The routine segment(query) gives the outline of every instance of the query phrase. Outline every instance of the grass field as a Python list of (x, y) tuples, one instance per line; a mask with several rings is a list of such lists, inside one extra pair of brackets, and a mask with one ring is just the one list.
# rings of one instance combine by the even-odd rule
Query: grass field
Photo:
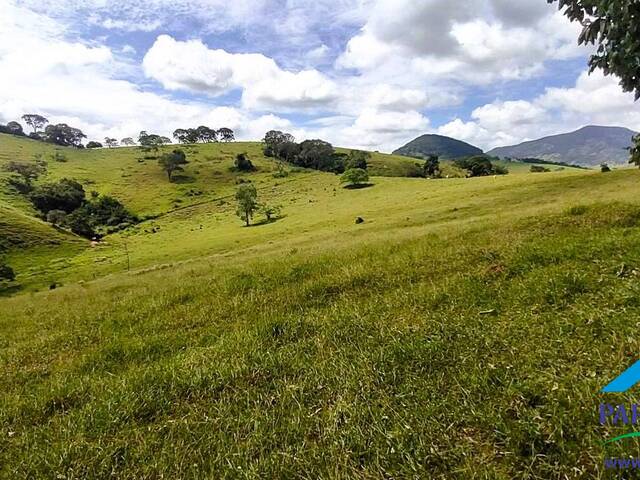
[[(640, 171), (626, 170), (604, 173), (569, 169), (534, 175), (523, 171), (496, 178), (429, 180), (397, 177), (411, 159), (374, 155), (375, 168), (393, 171), (392, 177), (374, 177), (372, 188), (344, 190), (334, 175), (293, 170), (287, 178), (274, 178), (275, 164), (261, 157), (256, 143), (193, 147), (190, 165), (179, 183), (169, 185), (153, 159), (140, 162), (138, 149), (65, 152), (67, 162), (50, 161), (47, 179), (68, 176), (92, 182), (89, 188), (114, 195), (139, 214), (151, 219), (96, 246), (40, 223), (23, 200), (6, 190), (2, 194), (2, 233), (13, 242), (7, 256), (24, 291), (0, 302), (0, 478), (447, 478), (607, 478), (603, 458), (632, 455), (640, 445), (634, 440), (603, 447), (603, 440), (627, 432), (598, 424), (598, 403), (634, 403), (638, 395), (600, 395), (598, 390), (637, 359), (640, 312), (640, 203), (636, 195)], [(232, 196), (239, 178), (229, 170), (234, 153), (246, 150), (260, 170), (250, 176), (263, 200), (283, 205), (284, 217), (273, 223), (246, 228), (234, 214)], [(54, 153), (51, 146), (1, 137), (0, 162)]]

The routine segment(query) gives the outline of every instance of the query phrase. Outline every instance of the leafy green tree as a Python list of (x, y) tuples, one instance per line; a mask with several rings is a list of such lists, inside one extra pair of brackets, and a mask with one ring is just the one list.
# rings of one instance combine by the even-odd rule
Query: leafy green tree
[(126, 146), (135, 146), (136, 144), (132, 137), (125, 137), (120, 141), (121, 145)]
[(33, 130), (33, 134), (38, 134), (43, 129), (45, 125), (49, 123), (48, 119), (41, 115), (35, 114), (26, 114), (21, 117), (29, 127), (30, 126)]
[(235, 136), (234, 131), (228, 128), (224, 127), (217, 131), (218, 136), (222, 142), (231, 142), (235, 140)]
[(44, 135), (44, 140), (47, 142), (62, 146), (67, 146), (79, 148), (82, 146), (82, 139), (87, 137), (80, 129), (71, 127), (66, 124), (58, 124), (56, 125), (48, 125), (45, 130)]
[(348, 169), (360, 169), (367, 170), (368, 166), (368, 162), (371, 158), (371, 154), (368, 152), (357, 150), (351, 150), (347, 158), (345, 166)]
[(52, 210), (59, 210), (70, 213), (77, 209), (84, 203), (86, 196), (83, 186), (74, 180), (67, 179), (63, 179), (57, 182), (46, 184), (36, 187), (29, 197), (35, 208), (45, 215)]
[(23, 126), (19, 123), (14, 121), (10, 121), (12, 122), (7, 123), (6, 128), (8, 133), (12, 135), (23, 136), (24, 136)]
[(189, 135), (189, 131), (185, 129), (177, 129), (173, 132), (173, 136), (176, 141), (183, 144), (188, 143)]
[(600, 166), (602, 174), (603, 173), (607, 173), (611, 172), (611, 169), (607, 163), (602, 163)]
[(235, 170), (242, 172), (251, 172), (256, 170), (256, 168), (248, 157), (246, 153), (239, 153), (236, 157), (234, 164)]
[(217, 142), (218, 138), (217, 137), (217, 131), (208, 127), (204, 126), (200, 126), (196, 129), (198, 141), (204, 143), (212, 143)]
[(583, 24), (583, 29), (578, 41), (582, 44), (597, 44), (596, 53), (591, 56), (589, 63), (591, 72), (600, 68), (606, 76), (612, 74), (617, 76), (624, 91), (635, 92), (636, 100), (640, 98), (640, 6), (637, 0), (546, 0), (550, 3), (559, 2), (559, 8), (564, 10), (565, 15), (570, 19)]
[(108, 148), (113, 148), (119, 145), (117, 139), (113, 138), (105, 137), (105, 139), (104, 141)]
[(281, 158), (280, 147), (284, 144), (291, 143), (295, 142), (295, 138), (291, 134), (280, 132), (282, 131), (271, 130), (265, 134), (263, 141), (264, 145), (265, 143), (264, 152), (265, 156), (270, 157)]
[(87, 143), (86, 148), (88, 149), (92, 149), (101, 148), (104, 146), (99, 142), (95, 141), (91, 141)]
[[(300, 145), (300, 152), (297, 157), (296, 161), (296, 165), (306, 168), (310, 168), (323, 171), (332, 171), (338, 173), (340, 169), (336, 162), (335, 152), (331, 144), (322, 140), (317, 139), (304, 141)], [(342, 165), (342, 171), (344, 171), (344, 165)]]
[(166, 173), (170, 182), (172, 181), (173, 173), (177, 171), (185, 171), (183, 166), (189, 163), (186, 158), (184, 151), (177, 149), (172, 151), (174, 152), (163, 154), (158, 161), (159, 164)]
[(441, 177), (441, 173), (439, 157), (438, 155), (429, 155), (426, 159), (424, 166), (424, 173), (426, 177), (433, 178)]
[(249, 226), (252, 218), (256, 210), (259, 208), (257, 191), (254, 185), (250, 184), (240, 185), (236, 193), (237, 207), (237, 215)]
[(345, 183), (349, 186), (360, 186), (364, 184), (369, 181), (369, 175), (366, 170), (358, 168), (354, 168), (346, 171), (341, 177), (341, 183)]
[(630, 163), (634, 164), (640, 167), (640, 134), (639, 134), (634, 137), (633, 141), (633, 145), (630, 149), (631, 156)]
[(90, 219), (82, 209), (78, 209), (68, 215), (65, 220), (65, 224), (74, 234), (90, 239), (95, 237), (96, 233), (93, 228)]

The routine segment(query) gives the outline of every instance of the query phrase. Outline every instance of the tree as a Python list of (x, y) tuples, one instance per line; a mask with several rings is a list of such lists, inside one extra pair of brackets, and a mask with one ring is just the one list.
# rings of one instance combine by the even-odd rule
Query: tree
[(228, 128), (224, 127), (217, 131), (218, 136), (222, 142), (231, 142), (235, 140), (235, 138), (234, 131)]
[(347, 158), (345, 167), (348, 169), (360, 169), (367, 170), (368, 166), (368, 162), (371, 158), (371, 154), (368, 152), (357, 150), (351, 150)]
[(105, 143), (108, 147), (109, 148), (113, 148), (118, 146), (118, 142), (117, 139), (113, 138), (105, 137)]
[(438, 155), (429, 155), (426, 159), (424, 166), (424, 172), (426, 177), (432, 178), (436, 178), (441, 176), (440, 164)]
[(132, 137), (125, 137), (120, 141), (121, 145), (126, 146), (135, 146), (136, 144)]
[(176, 141), (183, 144), (188, 143), (189, 137), (190, 137), (189, 132), (188, 130), (184, 129), (177, 129), (173, 132), (173, 136)]
[(145, 131), (140, 131), (138, 142), (143, 149), (152, 149), (156, 152), (159, 148), (159, 147), (165, 144), (171, 143), (170, 139), (156, 134), (149, 134)]
[(216, 130), (210, 128), (205, 126), (200, 126), (196, 129), (198, 140), (203, 143), (210, 143), (217, 142), (217, 134)]
[(267, 222), (271, 222), (275, 218), (280, 216), (282, 207), (274, 205), (262, 205), (260, 208), (260, 212), (264, 215)]
[(369, 176), (366, 170), (358, 168), (348, 169), (342, 176), (341, 179), (341, 183), (346, 183), (348, 187), (356, 187), (360, 186), (364, 184), (369, 181)]
[(35, 208), (45, 215), (53, 210), (59, 210), (70, 213), (79, 208), (85, 202), (85, 191), (81, 184), (73, 180), (67, 179), (63, 179), (57, 182), (42, 185), (34, 189), (29, 197)]
[(238, 203), (236, 214), (246, 223), (248, 227), (255, 212), (258, 208), (258, 200), (256, 187), (251, 184), (242, 184), (238, 189), (236, 193), (236, 199)]
[(631, 156), (630, 163), (635, 164), (635, 165), (640, 167), (640, 134), (639, 134), (634, 137), (633, 141), (633, 145), (630, 149)]
[[(334, 156), (335, 151), (330, 143), (317, 139), (315, 140), (309, 140), (305, 141), (300, 144), (300, 152), (297, 157), (296, 164), (302, 167), (315, 169), (323, 171), (333, 171), (337, 173), (341, 173), (338, 165), (336, 165), (336, 159)], [(341, 170), (344, 171), (344, 165)]]
[(291, 134), (280, 132), (282, 131), (271, 130), (265, 134), (263, 141), (265, 145), (264, 152), (265, 156), (272, 157), (280, 158), (280, 146), (287, 143), (291, 143), (295, 142), (295, 138)]
[(466, 176), (471, 177), (485, 176), (492, 175), (501, 175), (509, 173), (507, 169), (499, 166), (494, 166), (489, 158), (485, 156), (476, 156), (472, 157), (468, 157), (457, 159), (453, 162), (457, 167), (468, 171)]
[(602, 163), (600, 166), (602, 174), (603, 173), (607, 173), (611, 172), (611, 169), (607, 163)]
[(65, 224), (67, 217), (67, 213), (61, 210), (52, 210), (47, 213), (46, 218), (48, 223), (50, 223), (55, 226), (61, 226)]
[(103, 148), (103, 145), (99, 142), (95, 141), (91, 141), (87, 143), (86, 148), (88, 149)]
[(80, 129), (71, 127), (66, 124), (58, 124), (56, 125), (48, 125), (45, 130), (44, 135), (44, 140), (47, 142), (56, 144), (62, 146), (69, 146), (79, 148), (82, 146), (82, 139), (87, 137)]
[(30, 126), (33, 130), (33, 134), (37, 135), (41, 131), (45, 125), (49, 123), (48, 119), (43, 116), (36, 114), (26, 114), (22, 116), (22, 118), (26, 124)]
[(542, 166), (536, 165), (532, 165), (530, 168), (530, 172), (533, 173), (549, 173), (550, 171), (551, 170), (547, 168)]
[(284, 161), (291, 163), (295, 163), (297, 157), (300, 153), (301, 150), (300, 145), (294, 142), (286, 141), (278, 146), (278, 158)]
[(177, 171), (184, 171), (183, 165), (185, 165), (189, 163), (186, 158), (184, 151), (177, 149), (172, 152), (162, 155), (158, 162), (162, 168), (167, 174), (170, 183), (172, 180), (173, 173)]
[(547, 0), (549, 4), (558, 1), (560, 9), (565, 9), (564, 13), (570, 20), (579, 22), (584, 26), (578, 40), (579, 44), (597, 44), (596, 53), (589, 59), (590, 71), (601, 69), (605, 75), (615, 75), (620, 79), (620, 83), (624, 91), (635, 93), (636, 100), (640, 99), (640, 7), (637, 0)]
[(24, 136), (23, 126), (19, 123), (14, 121), (10, 121), (12, 122), (7, 123), (6, 128), (8, 133), (14, 135), (20, 136)]
[(13, 282), (16, 278), (14, 270), (9, 266), (0, 261), (0, 281), (5, 282)]
[(242, 172), (251, 172), (256, 170), (255, 166), (251, 162), (246, 153), (242, 153), (237, 155), (234, 164), (235, 170)]

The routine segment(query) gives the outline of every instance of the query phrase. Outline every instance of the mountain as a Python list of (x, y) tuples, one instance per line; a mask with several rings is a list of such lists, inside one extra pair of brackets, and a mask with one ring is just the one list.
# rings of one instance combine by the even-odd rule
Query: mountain
[(442, 158), (453, 159), (463, 157), (483, 154), (482, 150), (469, 144), (449, 137), (431, 134), (427, 134), (419, 137), (393, 152), (396, 155), (400, 155), (412, 157), (425, 157), (429, 155), (437, 155)]
[(516, 146), (502, 147), (491, 150), (488, 154), (503, 158), (507, 157), (514, 158), (536, 158), (585, 166), (595, 166), (605, 162), (611, 164), (627, 164), (629, 157), (627, 148), (631, 146), (635, 132), (626, 128), (617, 127), (587, 126), (574, 132), (542, 138), (538, 140), (526, 142)]

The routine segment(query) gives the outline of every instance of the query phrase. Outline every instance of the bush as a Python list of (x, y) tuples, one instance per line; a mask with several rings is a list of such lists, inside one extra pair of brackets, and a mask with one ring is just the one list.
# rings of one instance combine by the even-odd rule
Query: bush
[(3, 263), (0, 263), (0, 281), (6, 281), (11, 282), (15, 280), (15, 273), (13, 269), (9, 266)]
[(607, 163), (602, 163), (600, 167), (602, 173), (606, 173), (611, 172), (611, 168), (609, 167)]
[(530, 168), (530, 172), (533, 173), (546, 173), (550, 172), (550, 169), (540, 166), (536, 165), (532, 165)]
[(493, 165), (489, 157), (485, 156), (475, 156), (473, 157), (468, 157), (457, 159), (454, 162), (455, 166), (462, 169), (467, 170), (468, 177), (473, 177), (495, 175), (504, 175), (509, 173), (507, 168)]
[(341, 183), (346, 183), (350, 186), (359, 186), (365, 184), (369, 179), (369, 175), (365, 169), (348, 169), (341, 177)]
[(61, 226), (65, 224), (67, 216), (66, 212), (59, 210), (52, 210), (47, 213), (46, 219), (48, 223), (50, 223), (55, 226)]
[(35, 188), (29, 197), (35, 208), (45, 215), (52, 210), (59, 210), (70, 213), (79, 208), (85, 202), (85, 191), (81, 184), (73, 180), (63, 179), (55, 183), (46, 184)]
[(95, 141), (91, 141), (87, 143), (86, 148), (88, 149), (103, 148), (103, 145), (99, 142)]
[(252, 172), (256, 170), (256, 167), (252, 163), (245, 152), (237, 155), (234, 164), (234, 170), (241, 172)]

